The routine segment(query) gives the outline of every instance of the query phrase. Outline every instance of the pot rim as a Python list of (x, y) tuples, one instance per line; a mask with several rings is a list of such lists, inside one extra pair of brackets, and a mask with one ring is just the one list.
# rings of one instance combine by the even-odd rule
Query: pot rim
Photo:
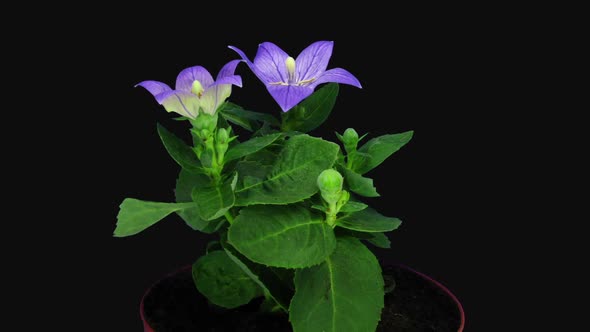
[[(460, 315), (460, 325), (457, 332), (463, 332), (465, 323), (465, 315), (463, 307), (461, 303), (455, 295), (445, 286), (436, 280), (423, 273), (402, 264), (392, 264), (412, 272), (418, 275), (442, 290), (446, 294), (451, 298), (456, 305), (459, 311)], [(176, 274), (192, 268), (193, 266), (189, 265), (181, 268), (173, 272), (169, 273), (162, 278), (153, 283), (146, 291), (142, 297), (140, 305), (140, 316), (143, 323), (144, 328), (144, 332), (156, 332), (149, 325), (145, 317), (144, 310), (144, 301), (146, 297), (151, 291), (153, 287), (164, 279)]]
[(425, 279), (439, 288), (445, 293), (453, 300), (459, 311), (460, 315), (460, 324), (459, 328), (457, 332), (463, 332), (465, 323), (465, 313), (463, 307), (461, 303), (455, 295), (445, 286), (436, 280), (429, 276), (414, 269), (409, 267), (402, 264), (394, 264), (402, 268), (412, 272), (420, 276)]

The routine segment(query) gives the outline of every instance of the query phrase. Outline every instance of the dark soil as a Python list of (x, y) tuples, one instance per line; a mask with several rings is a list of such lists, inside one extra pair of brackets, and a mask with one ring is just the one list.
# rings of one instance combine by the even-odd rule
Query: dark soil
[[(201, 331), (206, 332), (261, 331), (292, 332), (287, 315), (281, 314), (260, 314), (256, 312), (262, 300), (255, 300), (248, 304), (237, 309), (229, 310), (209, 305), (206, 300), (195, 288), (189, 269), (164, 279), (158, 283), (144, 299), (144, 310), (147, 321), (157, 332), (188, 332)], [(385, 307), (382, 312), (382, 318), (377, 329), (380, 332), (390, 331), (401, 332), (457, 332), (460, 322), (460, 314), (454, 302), (444, 292), (413, 272), (393, 266), (384, 268), (384, 278), (386, 282), (393, 276), (396, 286), (394, 291), (385, 297)]]

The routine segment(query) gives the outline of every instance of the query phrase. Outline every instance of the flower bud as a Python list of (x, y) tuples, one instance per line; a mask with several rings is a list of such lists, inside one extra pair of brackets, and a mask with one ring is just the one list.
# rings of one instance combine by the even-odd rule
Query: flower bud
[(219, 128), (217, 132), (215, 147), (217, 153), (218, 163), (223, 166), (224, 157), (226, 152), (227, 152), (229, 145), (228, 146), (229, 140), (229, 135), (228, 131), (224, 128)]
[(191, 122), (196, 130), (197, 128), (197, 132), (203, 132), (201, 131), (206, 130), (209, 132), (213, 132), (215, 129), (217, 125), (218, 118), (217, 114), (213, 115), (208, 114), (204, 113), (200, 113), (195, 120), (191, 120)]
[(217, 144), (223, 144), (227, 145), (227, 144), (229, 140), (229, 135), (228, 131), (224, 128), (219, 128), (217, 132), (217, 136), (216, 140)]
[(352, 151), (356, 151), (359, 139), (358, 133), (352, 128), (347, 128), (349, 129), (346, 129), (342, 137), (343, 142), (346, 150), (349, 154)]
[(331, 205), (336, 204), (340, 199), (342, 194), (343, 178), (340, 173), (333, 169), (327, 169), (322, 172), (318, 177), (317, 184), (321, 192), (321, 194), (324, 200)]

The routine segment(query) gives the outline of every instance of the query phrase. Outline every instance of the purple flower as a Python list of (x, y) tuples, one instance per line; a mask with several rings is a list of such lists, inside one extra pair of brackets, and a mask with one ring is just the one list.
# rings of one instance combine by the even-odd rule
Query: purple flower
[(326, 70), (332, 52), (333, 46), (333, 41), (319, 41), (312, 44), (305, 49), (294, 59), (273, 43), (267, 42), (260, 44), (255, 58), (252, 63), (241, 50), (233, 46), (228, 47), (237, 52), (246, 62), (259, 79), (265, 84), (269, 92), (285, 112), (313, 93), (316, 86), (323, 83), (332, 82), (348, 84), (361, 88), (360, 82), (349, 72), (340, 68)]
[(199, 110), (208, 114), (214, 114), (219, 106), (231, 95), (231, 84), (242, 87), (242, 81), (240, 75), (233, 75), (237, 66), (242, 60), (229, 61), (220, 71), (215, 82), (210, 73), (204, 68), (200, 66), (195, 66), (182, 70), (177, 77), (176, 84), (176, 89), (172, 90), (167, 84), (156, 81), (143, 81), (135, 86), (141, 86), (148, 90), (155, 98), (159, 104), (163, 105), (167, 112), (175, 112), (189, 118), (195, 119), (199, 115)]

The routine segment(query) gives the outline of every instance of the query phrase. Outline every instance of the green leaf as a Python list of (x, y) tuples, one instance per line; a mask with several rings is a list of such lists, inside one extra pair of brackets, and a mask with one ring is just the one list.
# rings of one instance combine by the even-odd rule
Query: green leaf
[(361, 211), (367, 208), (369, 206), (368, 205), (361, 202), (349, 201), (341, 208), (339, 212), (344, 213), (348, 213)]
[(282, 135), (279, 133), (271, 135), (256, 137), (242, 143), (236, 145), (230, 148), (227, 152), (224, 159), (226, 163), (227, 162), (238, 159), (256, 152), (266, 147), (271, 144), (278, 139)]
[(401, 223), (401, 220), (384, 216), (371, 208), (366, 209), (358, 212), (348, 214), (341, 217), (336, 220), (336, 225), (348, 229), (363, 232), (382, 232), (391, 231), (398, 228)]
[(159, 124), (158, 123), (157, 128), (160, 137), (166, 149), (172, 158), (182, 167), (192, 172), (198, 173), (201, 172), (201, 164), (193, 150), (186, 143)]
[(306, 135), (298, 135), (287, 140), (275, 163), (267, 176), (260, 181), (252, 181), (248, 184), (241, 180), (236, 192), (236, 206), (245, 206), (257, 204), (288, 204), (298, 202), (310, 197), (318, 191), (316, 181), (320, 173), (334, 164), (339, 148), (336, 144)]
[(331, 112), (335, 104), (339, 89), (338, 83), (330, 83), (319, 89), (283, 115), (282, 131), (297, 131), (306, 133), (320, 126), (327, 118)]
[(290, 318), (294, 332), (308, 332), (375, 331), (384, 305), (384, 283), (379, 264), (375, 257), (359, 240), (348, 237), (338, 238), (337, 248), (332, 255), (319, 265), (296, 271), (295, 278), (296, 291), (290, 306)]
[(286, 312), (288, 312), (289, 304), (293, 294), (293, 290), (291, 286), (293, 277), (292, 275), (289, 283), (283, 279), (283, 275), (290, 271), (285, 269), (268, 267), (251, 261), (241, 254), (232, 246), (227, 241), (227, 236), (222, 236), (221, 242), (224, 249), (232, 261), (237, 265), (258, 285)]
[(229, 229), (228, 240), (238, 251), (254, 262), (275, 267), (296, 268), (308, 267), (321, 262), (333, 251), (336, 244), (332, 228), (325, 223), (320, 216), (313, 214), (303, 207), (293, 205), (289, 206), (254, 206), (242, 209)]
[(391, 248), (391, 243), (389, 239), (384, 233), (379, 232), (375, 233), (367, 233), (372, 235), (372, 238), (371, 238), (366, 241), (380, 248), (387, 249)]
[(199, 187), (195, 187), (192, 193), (192, 197), (197, 206), (199, 215), (203, 220), (213, 220), (222, 217), (234, 204), (235, 198), (232, 186), (235, 180), (235, 176), (233, 176), (219, 184), (211, 184), (207, 186)]
[(278, 127), (280, 124), (278, 120), (273, 116), (268, 114), (244, 110), (243, 108), (233, 103), (227, 102), (224, 106), (220, 111), (220, 113), (224, 119), (241, 127), (251, 132), (256, 130), (261, 127), (259, 123), (267, 123), (270, 125)]
[(360, 174), (364, 174), (381, 164), (381, 163), (411, 140), (413, 134), (413, 130), (398, 134), (386, 135), (374, 138), (369, 141), (358, 150), (359, 154), (359, 158), (354, 158), (353, 163), (352, 170)]
[(120, 210), (118, 214), (116, 228), (114, 232), (114, 237), (123, 237), (136, 234), (151, 226), (170, 214), (194, 206), (194, 203), (164, 203), (143, 201), (131, 198), (125, 198), (120, 206)]
[(380, 196), (373, 184), (373, 180), (369, 178), (364, 177), (357, 173), (344, 167), (338, 167), (339, 171), (343, 174), (347, 185), (350, 190), (351, 191), (362, 196), (369, 197), (378, 197)]
[[(177, 179), (175, 193), (176, 202), (182, 203), (183, 202), (193, 202), (192, 198), (192, 192), (194, 187), (210, 185), (211, 181), (207, 176), (203, 174), (193, 173), (182, 168)], [(198, 208), (195, 202), (194, 206), (177, 212), (178, 215), (184, 220), (186, 224), (194, 230), (201, 231), (205, 231), (209, 227), (209, 222), (199, 217)]]
[(260, 287), (234, 263), (224, 251), (213, 251), (201, 257), (193, 264), (192, 271), (193, 279), (199, 292), (208, 298), (212, 303), (227, 308), (235, 308), (243, 305), (255, 298), (262, 295), (262, 291)]

